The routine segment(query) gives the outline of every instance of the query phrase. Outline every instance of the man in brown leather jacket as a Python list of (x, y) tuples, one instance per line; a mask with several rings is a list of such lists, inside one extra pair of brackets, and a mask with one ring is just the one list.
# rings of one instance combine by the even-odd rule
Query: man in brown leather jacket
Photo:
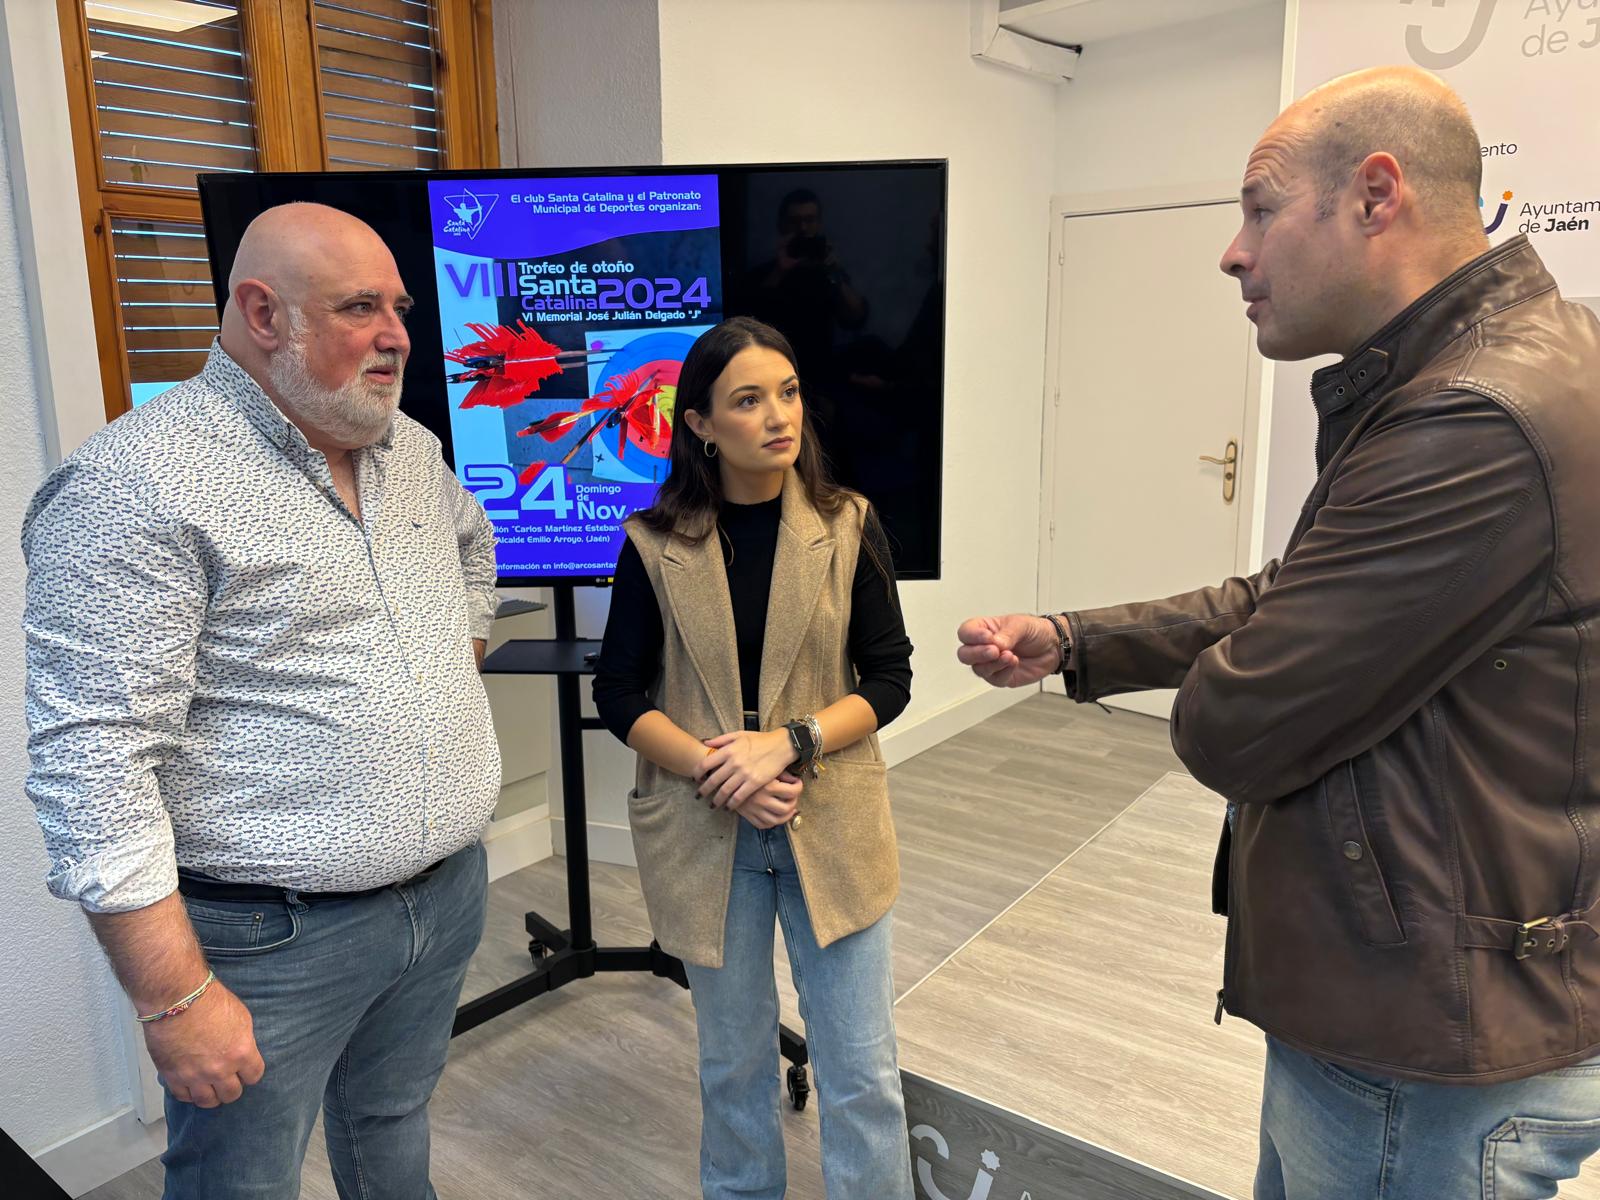
[(1240, 283), (1263, 355), (1280, 360), (1342, 354), (1314, 377), (1319, 477), (1283, 555), (1256, 575), (1164, 600), (1050, 617), (979, 617), (961, 626), (959, 658), (995, 686), (1024, 686), (1062, 668), (1073, 699), (1176, 686), (1172, 743), (1194, 776), (1228, 801), (1213, 898), (1229, 919), (1220, 1006), (1269, 1034), (1257, 1199), (1546, 1197), (1600, 1145), (1600, 413), (1600, 320), (1563, 298), (1524, 237), (1490, 250), (1479, 217), (1480, 145), (1462, 101), (1435, 77), (1407, 67), (1346, 76), (1309, 94), (1275, 120), (1250, 156), (1242, 186), (1243, 227), (1220, 263)]

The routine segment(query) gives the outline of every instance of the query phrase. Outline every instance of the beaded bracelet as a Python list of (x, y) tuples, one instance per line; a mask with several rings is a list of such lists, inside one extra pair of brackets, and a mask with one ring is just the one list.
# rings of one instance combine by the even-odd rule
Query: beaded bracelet
[(140, 1023), (151, 1023), (175, 1016), (189, 1009), (205, 992), (216, 978), (213, 970), (208, 972), (207, 977), (195, 991), (166, 1010), (148, 1015), (136, 1015), (136, 1020)]

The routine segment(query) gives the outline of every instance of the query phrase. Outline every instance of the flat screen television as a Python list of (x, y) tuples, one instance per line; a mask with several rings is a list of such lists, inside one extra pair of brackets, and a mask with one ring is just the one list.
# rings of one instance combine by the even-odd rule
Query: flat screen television
[(753, 315), (781, 329), (796, 348), (804, 398), (835, 478), (870, 498), (882, 517), (901, 579), (938, 579), (940, 563), (947, 164), (939, 160), (805, 164), (430, 172), (205, 174), (198, 181), (219, 311), (236, 247), (248, 223), (267, 207), (310, 200), (348, 211), (371, 225), (392, 249), (406, 286), (415, 299), (401, 409), (436, 434), (456, 475), (481, 501), (496, 526), (499, 585), (604, 584), (613, 573), (626, 516), (649, 505), (665, 473), (677, 372), (694, 338), (726, 316)]

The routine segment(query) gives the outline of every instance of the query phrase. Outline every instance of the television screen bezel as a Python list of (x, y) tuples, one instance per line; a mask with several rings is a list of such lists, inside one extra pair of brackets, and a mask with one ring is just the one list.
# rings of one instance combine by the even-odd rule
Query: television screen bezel
[[(415, 171), (205, 172), (197, 174), (197, 187), (219, 320), (228, 297), (227, 279), (236, 245), (230, 247), (226, 265), (222, 260), (211, 223), (213, 189), (262, 178), (290, 178), (312, 182), (324, 179), (347, 185), (355, 181), (423, 183), (430, 179), (468, 179), (559, 178), (617, 175), (676, 175), (706, 173), (805, 172), (822, 174), (868, 169), (936, 168), (940, 193), (937, 277), (939, 288), (940, 365), (939, 418), (932, 433), (941, 468), (936, 475), (932, 508), (935, 515), (932, 567), (905, 571), (896, 563), (897, 581), (938, 581), (942, 576), (943, 518), (943, 456), (947, 390), (949, 166), (949, 158), (909, 158), (905, 159), (862, 159), (810, 162), (746, 162), (715, 164), (652, 164), (640, 166), (591, 166), (468, 168)], [(496, 588), (506, 589), (560, 586), (610, 586), (615, 575), (497, 575)], [(454, 443), (446, 462), (454, 474)]]

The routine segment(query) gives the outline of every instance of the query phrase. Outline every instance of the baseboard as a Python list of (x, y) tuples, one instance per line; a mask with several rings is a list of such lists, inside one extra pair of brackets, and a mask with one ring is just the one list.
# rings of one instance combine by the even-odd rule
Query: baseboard
[(897, 722), (880, 736), (880, 746), (887, 764), (892, 768), (999, 713), (1038, 694), (1038, 687), (1022, 687), (1013, 689), (989, 688), (958, 700), (906, 726)]
[(71, 1197), (81, 1196), (158, 1156), (166, 1147), (165, 1120), (143, 1125), (130, 1107), (46, 1149), (36, 1156), (36, 1161)]
[(552, 853), (552, 824), (547, 804), (542, 804), (501, 820), (492, 821), (484, 836), (488, 862), (488, 874), (491, 881), (550, 857)]
[[(590, 821), (588, 825), (589, 856), (591, 861), (633, 867), (637, 866), (631, 832), (627, 826)], [(552, 816), (551, 821), (554, 853), (565, 856), (565, 819), (559, 816)]]

